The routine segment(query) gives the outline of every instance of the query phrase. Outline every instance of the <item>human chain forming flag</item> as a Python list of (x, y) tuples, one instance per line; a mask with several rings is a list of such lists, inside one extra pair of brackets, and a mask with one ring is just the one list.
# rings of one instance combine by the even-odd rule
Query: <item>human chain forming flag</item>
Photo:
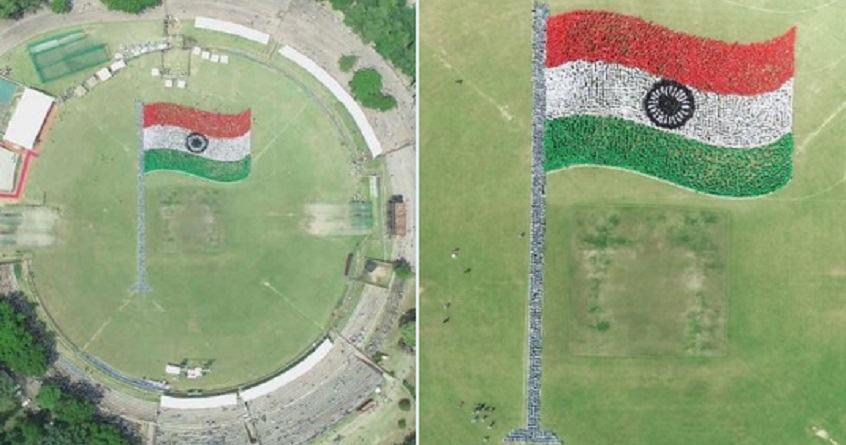
[(609, 12), (575, 11), (554, 16), (548, 19), (544, 77), (546, 98), (545, 169), (551, 171), (575, 165), (597, 165), (629, 169), (704, 193), (738, 197), (762, 195), (783, 187), (790, 179), (792, 172), (792, 111), (795, 28), (769, 41), (749, 44), (731, 43), (684, 34), (632, 17)]
[(251, 109), (232, 115), (203, 111), (171, 103), (152, 103), (143, 105), (142, 115), (143, 131), (142, 141), (144, 156), (144, 173), (159, 170), (173, 170), (220, 182), (231, 182), (244, 179), (249, 175), (251, 167), (250, 145), (251, 125)]

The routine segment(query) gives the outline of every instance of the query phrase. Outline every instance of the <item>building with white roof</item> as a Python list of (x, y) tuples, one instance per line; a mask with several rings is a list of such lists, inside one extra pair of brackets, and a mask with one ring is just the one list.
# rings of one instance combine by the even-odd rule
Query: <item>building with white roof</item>
[(110, 79), (112, 76), (111, 70), (110, 72), (108, 68), (102, 68), (101, 70), (97, 71), (96, 75), (97, 77), (101, 82)]
[(29, 150), (33, 149), (40, 133), (54, 103), (54, 98), (34, 89), (26, 88), (15, 108), (3, 136), (4, 141)]
[(0, 192), (13, 192), (15, 188), (16, 170), (21, 157), (19, 154), (4, 150), (0, 150)]
[(109, 70), (113, 73), (117, 72), (126, 67), (126, 65), (125, 61), (121, 59), (113, 63), (109, 66)]

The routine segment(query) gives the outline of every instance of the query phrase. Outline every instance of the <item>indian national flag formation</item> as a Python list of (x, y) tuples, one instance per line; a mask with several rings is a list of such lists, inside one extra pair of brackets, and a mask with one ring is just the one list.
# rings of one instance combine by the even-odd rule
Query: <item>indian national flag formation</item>
[(547, 171), (575, 165), (599, 165), (629, 169), (704, 193), (731, 196), (753, 196), (772, 192), (788, 183), (792, 170), (792, 110), (795, 28), (772, 40), (756, 43), (730, 43), (683, 34), (630, 16), (598, 11), (575, 11), (551, 17), (547, 20), (545, 77), (546, 101), (545, 165)]
[(231, 182), (242, 180), (249, 175), (251, 167), (250, 144), (251, 122), (251, 113), (249, 109), (238, 114), (224, 114), (199, 110), (171, 103), (151, 103), (143, 105), (142, 117), (143, 129), (144, 171), (170, 170), (177, 171), (214, 181)]

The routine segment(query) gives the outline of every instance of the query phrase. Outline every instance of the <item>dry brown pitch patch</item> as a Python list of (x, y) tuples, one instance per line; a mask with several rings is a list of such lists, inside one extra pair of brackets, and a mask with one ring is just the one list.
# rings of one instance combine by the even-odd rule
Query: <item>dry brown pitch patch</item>
[(572, 265), (570, 269), (571, 297), (570, 352), (580, 355), (625, 356), (646, 355), (684, 355), (707, 356), (724, 354), (726, 347), (727, 306), (725, 289), (728, 219), (725, 213), (709, 210), (636, 207), (578, 207), (575, 212), (571, 239)]

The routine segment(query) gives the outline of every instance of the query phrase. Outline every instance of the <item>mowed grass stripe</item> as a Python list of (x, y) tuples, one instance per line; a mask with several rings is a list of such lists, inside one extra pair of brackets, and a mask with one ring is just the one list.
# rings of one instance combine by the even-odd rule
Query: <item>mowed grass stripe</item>
[[(727, 355), (713, 358), (683, 357), (642, 358), (574, 357), (567, 352), (570, 313), (567, 255), (548, 252), (544, 350), (543, 427), (555, 430), (567, 443), (642, 445), (660, 443), (816, 444), (810, 426), (823, 426), (841, 443), (846, 437), (846, 423), (841, 404), (846, 392), (838, 377), (846, 371), (846, 347), (838, 333), (845, 318), (841, 292), (846, 281), (846, 237), (842, 222), (846, 216), (842, 141), (846, 116), (837, 116), (804, 148), (801, 143), (846, 100), (842, 79), (846, 71), (835, 36), (846, 12), (833, 6), (799, 14), (769, 14), (756, 9), (808, 9), (831, 2), (821, 0), (800, 5), (783, 0), (742, 2), (747, 8), (722, 1), (561, 1), (553, 1), (552, 13), (581, 8), (613, 10), (642, 17), (685, 32), (732, 41), (761, 41), (798, 26), (795, 120), (794, 178), (785, 188), (766, 198), (736, 202), (702, 196), (628, 172), (594, 168), (568, 169), (549, 176), (547, 191), (549, 207), (548, 243), (568, 241), (572, 211), (579, 205), (630, 205), (723, 210), (730, 215), (727, 284), (729, 311)], [(528, 154), (528, 126), (519, 135), (484, 102), (451, 87), (456, 75), (441, 59), (462, 71), (466, 84), (497, 85), (484, 90), (498, 102), (528, 113), (532, 98), (528, 86), (530, 42), (528, 38), (531, 4), (495, 6), (480, 2), (451, 3), (433, 0), (421, 17), (421, 285), (421, 392), (421, 444), (474, 443), (487, 434), (493, 442), (523, 422), (524, 316), (527, 247), (509, 249), (511, 235), (501, 234), (528, 221), (528, 164), (518, 165)], [(449, 260), (449, 249), (487, 235), (483, 249), (499, 248), (479, 261), (498, 266), (501, 275), (525, 280), (511, 288), (466, 281)], [(513, 314), (483, 315), (481, 322), (441, 325), (442, 300), (456, 294), (478, 314), (492, 314), (507, 301)], [(456, 399), (497, 405), (496, 426), (490, 430), (471, 422), (472, 413), (458, 409)], [(519, 140), (510, 164), (494, 170), (487, 166), (500, 161), (483, 156), (480, 148), (506, 145)], [(493, 214), (491, 205), (516, 209), (512, 219)], [(484, 222), (464, 229), (467, 217), (481, 212)], [(478, 339), (490, 334), (496, 346), (478, 349)], [(454, 153), (466, 145), (477, 157)], [(517, 183), (511, 196), (499, 189)], [(514, 29), (525, 27), (525, 39)], [(478, 365), (498, 360), (499, 366)], [(515, 10), (525, 11), (522, 22)]]

